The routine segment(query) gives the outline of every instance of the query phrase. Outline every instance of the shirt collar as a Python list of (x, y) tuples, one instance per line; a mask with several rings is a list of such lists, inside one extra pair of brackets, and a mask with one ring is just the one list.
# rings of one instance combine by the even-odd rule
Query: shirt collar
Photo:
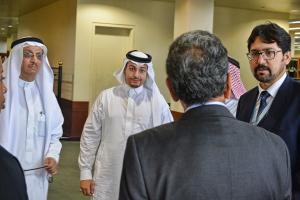
[(24, 80), (20, 78), (19, 79), (18, 83), (20, 87), (24, 88), (27, 87), (32, 87), (34, 85), (35, 81), (36, 80), (29, 82)]
[(219, 105), (224, 106), (226, 105), (222, 102), (218, 101), (208, 101), (204, 103), (197, 103), (193, 104), (186, 108), (187, 109), (183, 112), (187, 112), (187, 111), (192, 109), (195, 108), (205, 105)]
[(143, 86), (143, 85), (137, 88), (133, 88), (126, 84), (124, 85), (125, 89), (125, 90), (128, 96), (132, 96), (130, 97), (140, 94), (142, 92), (144, 87)]
[[(269, 94), (274, 98), (276, 95), (279, 89), (283, 83), (285, 79), (287, 76), (286, 72), (284, 75), (269, 87), (266, 91), (268, 91)], [(259, 94), (263, 91), (265, 91), (259, 86), (261, 85), (258, 85), (259, 93)]]

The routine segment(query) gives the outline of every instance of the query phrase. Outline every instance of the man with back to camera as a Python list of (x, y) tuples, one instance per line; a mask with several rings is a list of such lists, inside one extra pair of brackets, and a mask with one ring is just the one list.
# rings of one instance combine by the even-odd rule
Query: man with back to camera
[(53, 86), (54, 76), (47, 57), (47, 48), (41, 39), (33, 37), (26, 37), (13, 41), (11, 53), (3, 65), (5, 77), (5, 82), (8, 89), (6, 101), (6, 109), (0, 114), (0, 144), (11, 153), (18, 158), (24, 171), (26, 181), (29, 200), (46, 200), (48, 192), (49, 178), (57, 173), (57, 165), (61, 148), (61, 144), (59, 140), (62, 134), (63, 117), (59, 106), (53, 91)]
[[(0, 198), (4, 200), (28, 200), (27, 192), (26, 189), (26, 185), (23, 170), (20, 164), (17, 159), (0, 145), (0, 178), (1, 176), (0, 183)], [(5, 77), (1, 74), (3, 74), (3, 70), (1, 60), (0, 63), (0, 112), (1, 114), (1, 110), (5, 108), (4, 104), (5, 100), (4, 95), (5, 94), (7, 90), (3, 82), (3, 81)]]
[[(119, 187), (123, 157), (126, 141), (128, 136), (141, 131), (172, 121), (173, 119), (168, 105), (159, 91), (154, 79), (154, 73), (150, 55), (137, 50), (134, 50), (127, 53), (122, 68), (114, 74), (115, 78), (122, 84), (118, 86), (102, 91), (96, 100), (87, 120), (85, 124), (80, 143), (79, 165), (80, 169), (80, 187), (84, 195), (93, 196), (92, 199), (97, 200), (114, 200), (118, 199), (119, 191)], [(92, 169), (94, 165), (94, 173), (92, 176)]]
[(182, 102), (185, 112), (178, 121), (157, 127), (129, 137), (125, 152), (120, 189), (119, 200), (143, 200), (147, 199), (182, 200), (209, 200), (213, 199), (232, 200), (289, 200), (291, 195), (290, 172), (290, 163), (288, 150), (283, 140), (274, 134), (256, 126), (236, 120), (224, 105), (225, 98), (230, 96), (230, 80), (228, 74), (228, 67), (227, 52), (225, 48), (217, 37), (205, 31), (192, 31), (182, 35), (173, 42), (170, 48), (166, 64), (167, 72), (167, 85), (174, 100)]
[(248, 39), (248, 57), (251, 70), (254, 76), (259, 82), (258, 86), (249, 91), (240, 98), (237, 111), (237, 119), (251, 123), (264, 128), (280, 136), (286, 143), (290, 153), (292, 177), (293, 193), (297, 195), (297, 200), (300, 200), (300, 119), (300, 84), (286, 75), (286, 65), (291, 61), (291, 37), (285, 30), (276, 24), (269, 22), (269, 23), (258, 25), (252, 31)]

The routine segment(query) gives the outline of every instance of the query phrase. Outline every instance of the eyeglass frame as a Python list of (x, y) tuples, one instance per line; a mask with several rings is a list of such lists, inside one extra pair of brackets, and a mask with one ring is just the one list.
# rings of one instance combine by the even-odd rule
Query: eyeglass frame
[(23, 51), (23, 58), (30, 59), (34, 58), (35, 56), (38, 60), (42, 60), (44, 54), (42, 53), (44, 52), (39, 53), (38, 51), (38, 53), (34, 53), (30, 51)]
[[(253, 53), (253, 51), (251, 52), (246, 53), (246, 55), (249, 61), (256, 60), (258, 59), (260, 55), (264, 58), (262, 59), (268, 60), (272, 60), (277, 56), (275, 55), (279, 52), (282, 52), (282, 50), (276, 50), (278, 51), (274, 50), (267, 49), (265, 50), (259, 51), (255, 51), (255, 56), (257, 57), (252, 57), (251, 59), (250, 55), (251, 57), (251, 53)], [(270, 54), (272, 51), (273, 55), (272, 58), (267, 58), (266, 55), (267, 50)]]

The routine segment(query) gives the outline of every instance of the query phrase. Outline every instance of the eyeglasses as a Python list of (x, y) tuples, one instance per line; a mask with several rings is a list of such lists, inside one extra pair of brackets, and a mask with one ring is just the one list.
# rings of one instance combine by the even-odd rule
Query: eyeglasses
[(31, 59), (35, 56), (38, 60), (42, 60), (43, 54), (44, 53), (38, 53), (34, 54), (34, 53), (28, 51), (24, 51), (23, 54), (23, 58)]
[(264, 50), (262, 51), (252, 51), (246, 54), (248, 59), (250, 60), (248, 61), (256, 60), (258, 59), (260, 55), (261, 55), (263, 59), (267, 60), (271, 60), (275, 58), (276, 54), (276, 53), (281, 52), (283, 51), (279, 50), (278, 51), (272, 50)]

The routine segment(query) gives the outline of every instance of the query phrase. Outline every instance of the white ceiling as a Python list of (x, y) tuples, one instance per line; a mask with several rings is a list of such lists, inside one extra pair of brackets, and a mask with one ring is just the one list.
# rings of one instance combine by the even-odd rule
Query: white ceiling
[[(0, 38), (6, 37), (8, 33), (9, 34), (17, 31), (18, 17), (25, 14), (57, 1), (58, 0), (0, 0)], [(277, 12), (288, 13), (290, 14), (290, 18), (300, 18), (300, 0), (215, 0), (215, 6), (221, 6), (246, 9), (261, 10)], [(175, 0), (159, 0), (162, 1), (166, 1), (175, 2)], [(14, 27), (7, 27), (11, 25)]]

